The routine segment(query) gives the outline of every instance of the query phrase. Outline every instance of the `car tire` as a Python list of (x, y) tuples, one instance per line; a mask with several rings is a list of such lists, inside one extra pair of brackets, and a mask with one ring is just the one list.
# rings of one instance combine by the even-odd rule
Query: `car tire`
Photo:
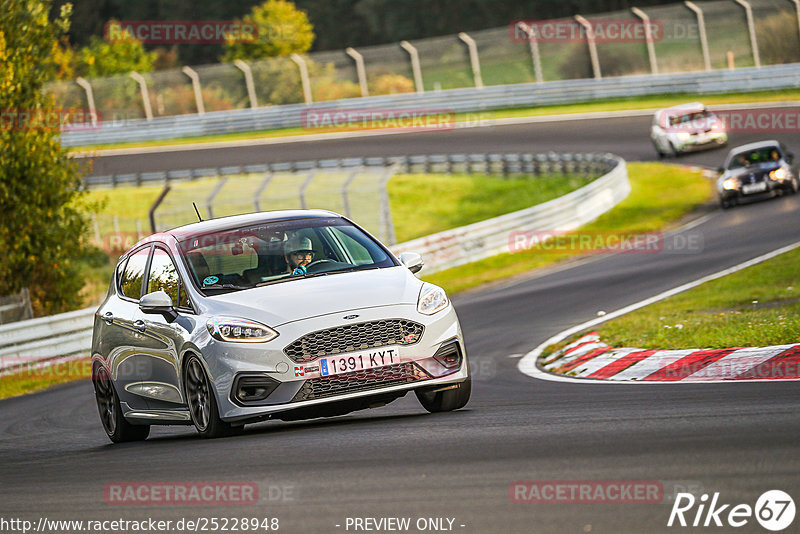
[(203, 365), (197, 355), (189, 355), (184, 368), (184, 390), (192, 422), (202, 438), (215, 438), (233, 435), (241, 431), (243, 426), (236, 427), (222, 420), (219, 415), (219, 411), (214, 390)]
[(459, 409), (465, 406), (469, 401), (471, 394), (471, 377), (468, 377), (465, 381), (458, 384), (455, 388), (439, 391), (415, 390), (415, 393), (420, 403), (427, 411), (431, 413), (451, 411)]
[(134, 425), (128, 422), (123, 415), (119, 400), (108, 372), (102, 365), (97, 365), (93, 371), (92, 380), (101, 422), (106, 433), (112, 442), (117, 443), (146, 440), (150, 431), (150, 425)]
[(734, 199), (726, 199), (720, 198), (720, 205), (723, 210), (726, 210), (731, 208), (735, 206), (736, 204), (736, 200)]
[(787, 189), (787, 193), (792, 195), (797, 193), (800, 188), (800, 182), (797, 177), (795, 177), (791, 180), (789, 188)]

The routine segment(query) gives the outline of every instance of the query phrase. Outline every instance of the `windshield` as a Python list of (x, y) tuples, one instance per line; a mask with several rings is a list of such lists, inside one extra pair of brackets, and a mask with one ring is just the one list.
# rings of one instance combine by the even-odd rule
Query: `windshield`
[(392, 267), (397, 263), (378, 243), (355, 226), (340, 218), (312, 218), (266, 223), (192, 237), (181, 242), (181, 251), (188, 269), (196, 284), (205, 294), (242, 290), (269, 284), (299, 280), (305, 278), (365, 269)]
[(777, 147), (774, 146), (761, 148), (740, 153), (732, 157), (727, 168), (733, 169), (752, 166), (763, 163), (778, 162), (782, 157)]

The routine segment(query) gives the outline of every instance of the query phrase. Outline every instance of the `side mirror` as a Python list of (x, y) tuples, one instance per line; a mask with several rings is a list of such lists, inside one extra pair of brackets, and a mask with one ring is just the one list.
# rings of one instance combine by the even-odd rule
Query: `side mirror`
[(793, 153), (789, 152), (787, 153), (785, 158), (788, 163), (793, 163), (794, 155)]
[(424, 266), (424, 262), (422, 258), (419, 254), (411, 252), (406, 252), (401, 254), (399, 258), (402, 264), (408, 268), (411, 272), (415, 274), (419, 272)]
[(717, 167), (717, 172), (721, 174), (724, 173), (725, 169), (724, 168), (720, 166), (721, 167)]
[(159, 314), (165, 317), (169, 321), (173, 320), (177, 317), (171, 297), (165, 292), (161, 290), (145, 294), (140, 300), (139, 307), (142, 312), (146, 314)]

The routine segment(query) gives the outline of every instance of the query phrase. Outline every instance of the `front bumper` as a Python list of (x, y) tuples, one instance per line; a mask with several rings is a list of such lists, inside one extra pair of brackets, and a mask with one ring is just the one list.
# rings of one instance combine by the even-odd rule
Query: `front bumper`
[[(395, 398), (412, 389), (463, 382), (468, 376), (468, 363), (462, 335), (455, 311), (450, 303), (448, 308), (432, 316), (419, 315), (414, 305), (399, 305), (341, 312), (294, 322), (277, 327), (280, 336), (271, 342), (251, 344), (221, 342), (211, 339), (202, 350), (214, 387), (221, 418), (229, 422), (255, 421), (288, 411), (303, 412), (314, 418), (314, 406), (319, 407), (320, 415), (325, 415), (325, 405), (361, 399), (368, 404), (369, 398)], [(307, 362), (297, 363), (284, 353), (284, 347), (310, 332), (341, 326), (348, 323), (342, 316), (359, 314), (358, 323), (399, 318), (423, 324), (424, 330), (418, 341), (409, 345), (392, 345), (374, 350), (393, 348), (397, 356), (390, 365), (383, 365), (363, 371), (324, 376), (318, 358)], [(266, 398), (249, 402), (242, 402), (233, 389), (245, 377), (264, 377), (274, 385)], [(442, 346), (455, 342), (461, 354), (460, 365), (448, 369), (433, 357)], [(335, 357), (346, 357), (351, 353), (344, 353)]]
[(729, 190), (721, 189), (718, 194), (722, 200), (728, 201), (732, 200), (748, 202), (773, 197), (781, 191), (791, 191), (791, 181), (787, 180), (782, 182), (765, 179), (766, 186), (765, 190), (746, 194), (742, 192), (742, 186), (734, 190)]
[(725, 145), (727, 142), (728, 138), (727, 134), (716, 134), (712, 135), (709, 135), (700, 139), (694, 139), (687, 141), (682, 141), (676, 140), (673, 144), (677, 152), (686, 153), (706, 150), (716, 148)]

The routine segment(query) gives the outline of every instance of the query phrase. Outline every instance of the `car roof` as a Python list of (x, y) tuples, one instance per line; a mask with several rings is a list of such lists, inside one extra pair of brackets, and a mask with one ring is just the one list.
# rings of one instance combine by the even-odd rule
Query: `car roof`
[(702, 111), (706, 109), (706, 106), (700, 102), (693, 102), (691, 103), (682, 104), (662, 109), (660, 112), (676, 112), (685, 113), (697, 111)]
[(733, 148), (729, 152), (729, 154), (739, 153), (744, 151), (775, 146), (781, 147), (781, 143), (777, 140), (768, 140), (756, 142), (738, 146)]
[(195, 236), (221, 231), (228, 230), (250, 225), (269, 222), (283, 221), (297, 219), (343, 217), (339, 214), (326, 210), (281, 210), (277, 211), (258, 212), (224, 217), (193, 223), (175, 228), (164, 233), (172, 236), (180, 242)]
[(142, 239), (127, 250), (123, 256), (127, 256), (132, 250), (139, 248), (143, 244), (155, 242), (168, 242), (172, 240), (181, 242), (196, 236), (267, 222), (283, 221), (297, 219), (343, 217), (339, 214), (325, 210), (280, 210), (228, 216), (189, 224), (153, 234)]

